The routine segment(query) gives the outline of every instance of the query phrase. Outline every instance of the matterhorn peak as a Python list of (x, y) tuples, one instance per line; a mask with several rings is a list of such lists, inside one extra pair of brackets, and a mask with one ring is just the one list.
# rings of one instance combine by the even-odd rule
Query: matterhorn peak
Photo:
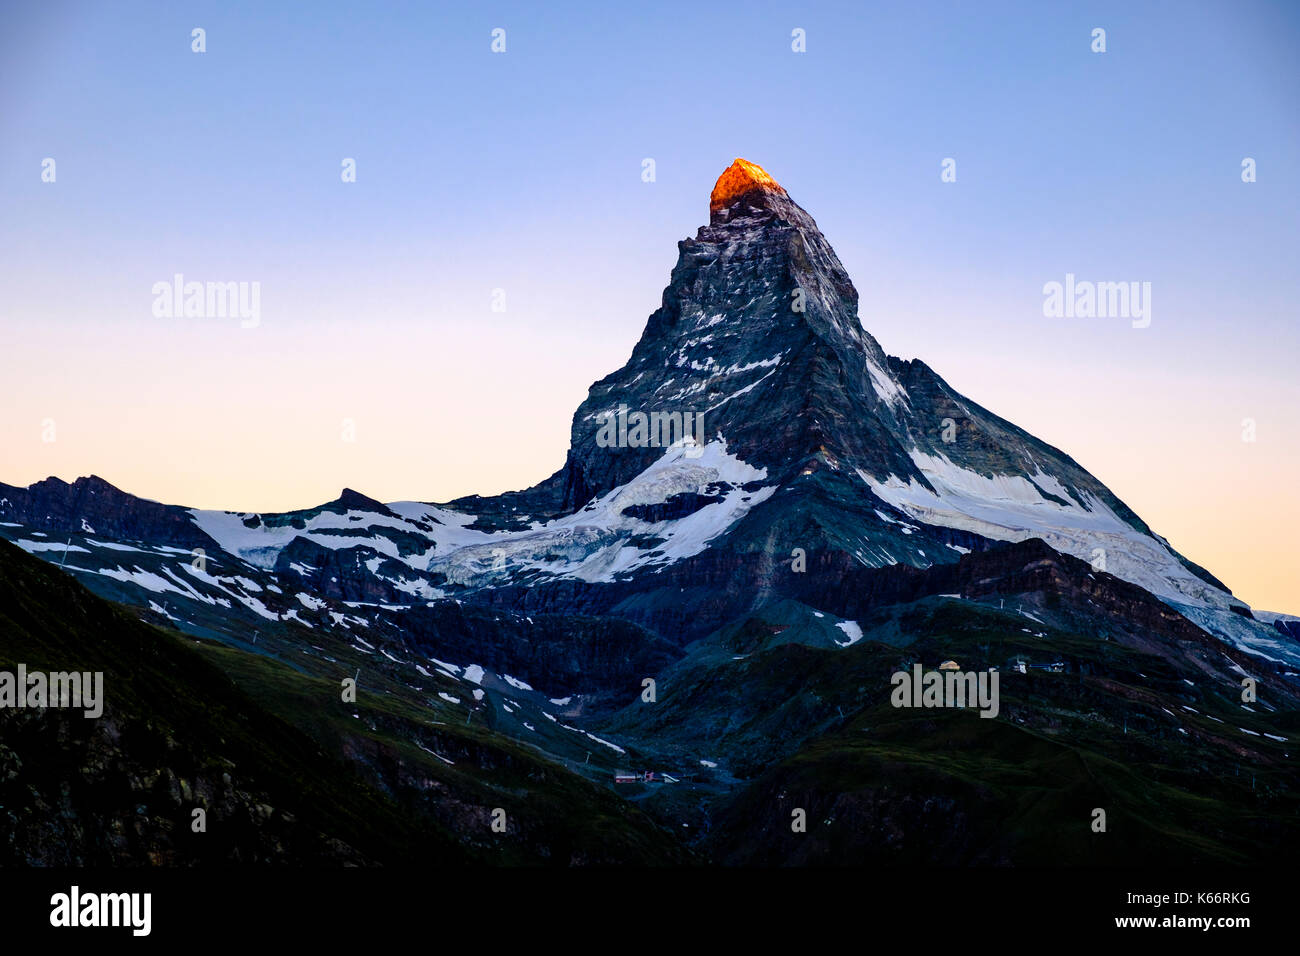
[[(757, 198), (761, 202), (761, 194), (772, 194), (788, 198), (785, 191), (765, 169), (742, 158), (736, 158), (717, 180), (710, 197), (710, 212), (715, 215), (745, 197)], [(760, 196), (751, 197), (755, 192)]]

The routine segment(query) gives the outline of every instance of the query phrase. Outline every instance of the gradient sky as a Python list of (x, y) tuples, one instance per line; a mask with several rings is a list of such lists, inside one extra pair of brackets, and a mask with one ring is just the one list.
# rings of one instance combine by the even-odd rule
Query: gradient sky
[[(484, 5), (315, 3), (298, 9), (243, 2), (81, 4), (9, 4), (0, 18), (0, 449), (0, 482), (96, 474), (133, 493), (175, 504), (272, 511), (320, 504), (348, 485), (379, 499), (440, 500), (530, 486), (563, 464), (572, 413), (591, 383), (624, 363), (667, 282), (678, 242), (706, 221), (712, 182), (737, 155), (762, 164), (818, 222), (860, 289), (862, 321), (890, 353), (923, 359), (967, 396), (1071, 454), (1180, 549), (1257, 607), (1300, 612), (1299, 243), (1300, 224), (1300, 5), (1292, 3), (938, 4), (790, 4)], [(1044, 319), (1042, 286), (1071, 272), (1081, 279), (1152, 282), (1152, 326), (1134, 330), (1125, 319)], [(180, 271), (189, 279), (261, 282), (261, 325), (243, 330), (236, 319), (156, 319), (151, 287)], [(492, 28), (507, 29), (507, 53), (490, 53)], [(340, 182), (342, 158), (357, 159), (357, 183)], [(957, 159), (957, 183), (939, 182), (944, 157)], [(191, 53), (191, 28), (206, 29), (207, 53)], [(1107, 30), (1107, 53), (1090, 52), (1092, 28)], [(1245, 156), (1257, 160), (1258, 183), (1240, 181)], [(43, 158), (57, 160), (57, 183), (41, 183)], [(807, 53), (790, 51), (793, 28), (807, 31)], [(657, 181), (641, 182), (644, 157), (656, 159)], [(494, 288), (506, 290), (506, 312), (490, 310)], [(1244, 418), (1256, 421), (1257, 441), (1242, 442)], [(355, 442), (342, 441), (343, 419), (355, 421)]]

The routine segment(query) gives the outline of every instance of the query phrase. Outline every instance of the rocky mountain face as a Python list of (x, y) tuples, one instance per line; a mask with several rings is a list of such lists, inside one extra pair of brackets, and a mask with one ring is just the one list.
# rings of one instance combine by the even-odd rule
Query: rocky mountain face
[(186, 509), (162, 504), (125, 493), (97, 476), (77, 478), (71, 485), (54, 476), (25, 488), (14, 488), (0, 483), (0, 514), (8, 522), (50, 533), (100, 534), (111, 540), (141, 540), (163, 545), (198, 547), (211, 544), (210, 539), (195, 527)]
[[(576, 776), (605, 785), (618, 767), (671, 767), (679, 789), (623, 788), (631, 802), (714, 858), (737, 863), (833, 859), (847, 845), (880, 859), (1000, 862), (1052, 859), (1052, 838), (1010, 843), (974, 821), (1019, 810), (971, 784), (982, 767), (1014, 779), (1014, 752), (1049, 774), (1061, 753), (1042, 738), (1072, 739), (1091, 754), (1124, 753), (1114, 784), (1145, 760), (1176, 768), (1160, 785), (1190, 828), (1200, 812), (1189, 799), (1196, 773), (1210, 774), (1218, 799), (1291, 807), (1300, 789), (1284, 770), (1294, 734), (1300, 622), (1285, 615), (1255, 615), (1207, 571), (1188, 561), (1073, 459), (957, 393), (923, 362), (888, 356), (858, 318), (858, 293), (818, 225), (765, 170), (738, 158), (714, 186), (707, 225), (681, 243), (669, 284), (626, 365), (593, 385), (574, 415), (565, 466), (533, 488), (492, 498), (381, 503), (349, 488), (328, 504), (280, 515), (207, 511), (141, 500), (95, 478), (0, 487), (0, 535), (152, 623), (215, 642), (214, 661), (263, 689), (278, 685), (247, 662), (254, 659), (328, 685), (359, 674), (383, 696), (384, 711), (356, 707), (371, 733), (332, 745), (391, 799), (442, 822), (476, 818), (488, 796), (435, 799), (464, 759), (482, 771), (511, 766), (568, 794)], [(896, 713), (883, 702), (894, 669), (950, 657), (1006, 673), (1009, 718), (975, 732)], [(796, 786), (812, 804), (853, 824), (838, 842), (773, 843), (756, 857), (745, 842)], [(941, 783), (938, 803), (921, 796), (936, 781), (928, 754), (955, 733), (972, 748), (974, 764)], [(595, 862), (596, 849), (533, 818), (528, 853)], [(1295, 838), (1236, 819), (1208, 854), (1218, 859)], [(1219, 754), (1267, 768), (1269, 789), (1244, 796), (1213, 762)], [(660, 858), (664, 848), (615, 802), (624, 851)], [(1269, 688), (1257, 705), (1238, 700), (1245, 675)], [(504, 740), (541, 754), (538, 766), (502, 752)], [(1051, 811), (1065, 813), (1093, 778), (1085, 776)], [(450, 739), (446, 727), (460, 725), (491, 740)], [(887, 806), (885, 793), (905, 791), (913, 802)], [(652, 705), (641, 694), (648, 678), (660, 688)], [(312, 711), (285, 715), (309, 729)]]
[(558, 579), (611, 582), (662, 569), (711, 547), (786, 556), (794, 549), (844, 551), (866, 566), (946, 564), (993, 541), (1036, 538), (1154, 592), (1230, 642), (1247, 643), (1274, 629), (1250, 629), (1230, 616), (1245, 609), (1215, 577), (1184, 559), (1099, 482), (1068, 457), (956, 393), (922, 362), (888, 357), (858, 319), (858, 294), (829, 243), (810, 216), (761, 168), (739, 159), (721, 176), (710, 199), (710, 223), (680, 245), (669, 285), (626, 366), (594, 384), (573, 419), (565, 467), (532, 490), (493, 499), (465, 499), (440, 508), (403, 502), (388, 507), (350, 490), (325, 506), (284, 515), (226, 515), (194, 512), (131, 498), (96, 477), (67, 485), (53, 478), (24, 490), (0, 485), (0, 518), (50, 534), (93, 531), (112, 540), (200, 548), (298, 578), (304, 592), (329, 601), (393, 604)]
[(595, 384), (574, 416), (569, 457), (564, 471), (565, 505), (575, 507), (630, 481), (663, 452), (657, 447), (602, 449), (596, 443), (599, 416), (623, 406), (648, 414), (688, 411), (703, 417), (704, 441), (725, 438), (730, 452), (767, 472), (770, 483), (784, 484), (814, 462), (835, 458), (874, 465), (885, 473), (913, 473), (912, 465), (885, 426), (891, 402), (899, 401), (883, 352), (856, 320), (858, 295), (840, 262), (812, 219), (758, 168), (739, 160), (722, 176), (712, 196), (709, 225), (679, 244), (679, 257), (662, 300), (626, 366)]
[[(1067, 456), (956, 393), (922, 362), (888, 357), (858, 319), (858, 293), (816, 223), (763, 170), (739, 159), (721, 177), (712, 195), (710, 224), (684, 242), (661, 307), (651, 318), (627, 365), (594, 385), (574, 417), (569, 457), (561, 476), (567, 509), (634, 481), (663, 451), (652, 447), (605, 448), (598, 444), (601, 419), (624, 407), (661, 420), (678, 412), (702, 416), (704, 439), (725, 441), (728, 453), (766, 472), (766, 482), (785, 491), (802, 480), (835, 501), (835, 531), (810, 535), (790, 508), (775, 528), (796, 547), (850, 547), (870, 566), (900, 562), (920, 567), (955, 560), (958, 553), (935, 527), (960, 529), (998, 541), (1036, 536), (1171, 599), (1224, 610), (1234, 604), (1222, 583), (1176, 554), (1124, 504)], [(897, 534), (900, 516), (919, 522), (905, 537)], [(772, 523), (759, 506), (748, 522)]]

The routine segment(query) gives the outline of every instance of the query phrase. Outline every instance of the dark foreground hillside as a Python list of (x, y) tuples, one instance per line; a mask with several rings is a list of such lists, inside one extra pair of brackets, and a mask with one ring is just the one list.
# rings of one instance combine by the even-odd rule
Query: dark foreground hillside
[[(954, 567), (836, 571), (837, 591), (862, 626), (858, 641), (792, 592), (738, 616), (657, 670), (658, 701), (596, 706), (586, 715), (516, 725), (508, 696), (495, 712), (485, 704), (459, 720), (448, 695), (406, 682), (401, 643), (385, 643), (370, 655), (297, 627), (278, 634), (273, 649), (248, 650), (155, 627), (89, 592), (56, 568), (0, 541), (0, 671), (104, 671), (103, 717), (87, 720), (79, 710), (0, 709), (0, 865), (97, 866), (248, 864), (417, 866), (689, 864), (752, 865), (1027, 864), (1032, 865), (1253, 864), (1285, 862), (1300, 846), (1300, 797), (1291, 749), (1300, 721), (1283, 669), (1253, 662), (1261, 696), (1249, 705), (1240, 700), (1240, 668), (1211, 638), (1140, 590), (1032, 541), (969, 556)], [(972, 670), (1000, 669), (998, 717), (983, 719), (973, 710), (894, 708), (890, 702), (890, 674), (950, 659)], [(557, 743), (582, 734), (567, 718), (629, 748), (616, 758)], [(612, 765), (671, 771), (676, 781), (612, 785)], [(336, 675), (364, 672), (356, 702), (342, 700)], [(206, 811), (206, 831), (191, 828), (195, 809)], [(1105, 832), (1094, 828), (1096, 810), (1106, 811)]]
[[(429, 866), (487, 863), (663, 862), (686, 858), (673, 841), (612, 795), (511, 743), (476, 730), (444, 732), (437, 742), (460, 766), (421, 748), (419, 735), (433, 733), (414, 716), (382, 701), (343, 704), (337, 687), (265, 658), (197, 643), (143, 623), (90, 593), (58, 570), (0, 541), (0, 670), (103, 671), (106, 703), (101, 718), (87, 719), (80, 710), (0, 709), (0, 865), (106, 866), (218, 864), (412, 865)], [(491, 830), (491, 811), (505, 810), (505, 833)], [(193, 832), (193, 810), (206, 810), (206, 832)]]

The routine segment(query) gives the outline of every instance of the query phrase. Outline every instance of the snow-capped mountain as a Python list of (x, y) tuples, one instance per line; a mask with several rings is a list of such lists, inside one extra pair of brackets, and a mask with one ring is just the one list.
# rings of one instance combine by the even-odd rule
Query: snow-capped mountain
[[(958, 394), (923, 362), (888, 356), (859, 320), (857, 291), (815, 221), (762, 168), (739, 158), (721, 175), (710, 197), (710, 223), (682, 242), (668, 287), (625, 366), (594, 384), (573, 418), (568, 459), (558, 472), (528, 491), (442, 503), (378, 502), (351, 490), (319, 507), (283, 514), (215, 512), (164, 505), (129, 496), (96, 477), (68, 485), (54, 478), (23, 488), (0, 485), (0, 534), (79, 575), (91, 588), (191, 627), (220, 628), (211, 615), (229, 612), (241, 627), (262, 620), (341, 628), (365, 627), (408, 608), (453, 600), (521, 613), (542, 604), (552, 613), (599, 613), (634, 620), (679, 643), (789, 582), (796, 554), (843, 553), (864, 568), (943, 566), (996, 543), (1035, 539), (1145, 590), (1236, 648), (1289, 664), (1300, 664), (1293, 633), (1259, 620), (1212, 575), (1182, 557), (1099, 481), (1066, 455)], [(683, 587), (682, 568), (743, 567), (744, 591), (687, 627), (645, 597), (658, 589)]]
[[(1300, 706), (1300, 622), (1292, 615), (1252, 612), (1209, 573), (1188, 561), (1074, 460), (956, 392), (923, 362), (888, 356), (858, 318), (858, 294), (818, 226), (763, 169), (738, 159), (713, 188), (709, 223), (683, 242), (669, 285), (626, 364), (595, 384), (574, 414), (565, 465), (530, 490), (440, 503), (380, 502), (349, 488), (328, 503), (283, 514), (212, 511), (142, 500), (97, 477), (0, 487), (0, 533), (28, 554), (0, 542), (0, 657), (22, 660), (41, 647), (61, 668), (94, 653), (150, 662), (179, 725), (222, 744), (235, 726), (174, 705), (198, 694), (203, 708), (237, 689), (271, 714), (321, 740), (376, 787), (449, 829), (464, 850), (499, 858), (501, 843), (478, 838), (491, 807), (510, 806), (512, 851), (527, 860), (678, 859), (684, 848), (730, 864), (922, 862), (1135, 864), (1154, 852), (1170, 860), (1288, 860), (1295, 846), (1294, 716)], [(922, 712), (892, 706), (891, 675), (950, 661), (1002, 679), (996, 721), (954, 707)], [(156, 774), (126, 762), (112, 788), (137, 809)], [(1107, 806), (1124, 838), (1097, 841), (1079, 807)], [(56, 794), (18, 781), (3, 803), (30, 807)], [(94, 783), (106, 761), (74, 755), (64, 759)], [(789, 830), (792, 799), (818, 823), (797, 836)], [(204, 668), (159, 666), (155, 643)], [(134, 674), (111, 685), (129, 711)], [(161, 750), (152, 744), (131, 759), (150, 769)], [(63, 732), (51, 730), (34, 749), (65, 747)], [(258, 744), (266, 763), (237, 761), (265, 773), (279, 757)], [(96, 743), (96, 753), (118, 749), (115, 730)], [(264, 804), (247, 797), (235, 809), (262, 814)], [(128, 606), (134, 620), (84, 591)], [(224, 775), (219, 786), (243, 791), (242, 778)]]

